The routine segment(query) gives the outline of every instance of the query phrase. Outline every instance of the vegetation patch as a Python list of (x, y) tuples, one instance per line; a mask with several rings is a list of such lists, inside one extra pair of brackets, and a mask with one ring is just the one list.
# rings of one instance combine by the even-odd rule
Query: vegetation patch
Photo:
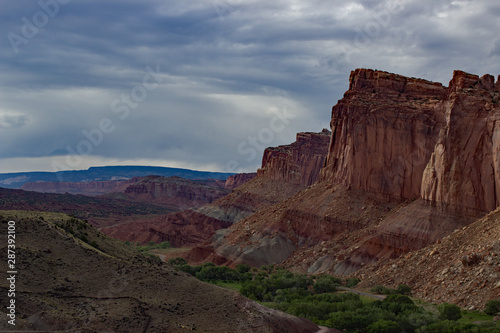
[(481, 322), (473, 322), (465, 319), (473, 313), (462, 311), (458, 306), (451, 304), (443, 304), (433, 309), (417, 304), (410, 298), (411, 288), (403, 284), (394, 289), (378, 286), (371, 292), (389, 295), (383, 300), (368, 299), (364, 296), (349, 292), (337, 292), (337, 286), (353, 287), (360, 281), (351, 279), (344, 280), (328, 275), (314, 276), (302, 274), (294, 274), (286, 270), (274, 267), (274, 265), (264, 266), (259, 269), (251, 269), (246, 265), (238, 265), (236, 269), (207, 263), (200, 266), (189, 266), (184, 258), (175, 258), (168, 262), (174, 266), (204, 281), (213, 283), (239, 292), (243, 295), (272, 308), (280, 310), (296, 316), (308, 319), (319, 325), (335, 328), (346, 332), (389, 333), (412, 332), (416, 333), (467, 332), (489, 333), (500, 332), (500, 325), (494, 322), (491, 316), (484, 313), (472, 312), (481, 315)]

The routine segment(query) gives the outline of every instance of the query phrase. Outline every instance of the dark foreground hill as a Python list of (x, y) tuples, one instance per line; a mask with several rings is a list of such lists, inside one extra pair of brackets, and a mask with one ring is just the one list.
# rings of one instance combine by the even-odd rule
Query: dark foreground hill
[[(184, 332), (189, 331), (216, 332), (316, 332), (320, 329), (311, 322), (266, 308), (231, 291), (204, 283), (152, 258), (147, 258), (118, 241), (107, 237), (86, 223), (61, 214), (17, 211), (2, 211), (0, 217), (2, 231), (7, 229), (7, 222), (13, 219), (16, 223), (16, 268), (17, 272), (15, 290), (16, 310), (16, 329), (58, 332)], [(6, 296), (9, 288), (7, 279), (1, 279), (0, 292)], [(6, 232), (2, 232), (0, 252), (7, 253)], [(0, 324), (0, 330), (12, 329), (3, 319)], [(6, 308), (2, 307), (0, 315), (6, 319)], [(2, 260), (2, 270), (7, 272), (6, 262)]]

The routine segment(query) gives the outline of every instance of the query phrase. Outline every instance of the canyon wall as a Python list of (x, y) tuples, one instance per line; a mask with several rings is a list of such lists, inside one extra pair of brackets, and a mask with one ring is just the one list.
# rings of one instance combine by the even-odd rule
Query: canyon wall
[(438, 83), (367, 69), (357, 69), (351, 73), (349, 80), (349, 89), (341, 100), (333, 107), (331, 123), (332, 136), (326, 163), (321, 175), (321, 180), (344, 184), (348, 187), (386, 195), (399, 199), (416, 198), (420, 196), (422, 175), (436, 143), (441, 129), (444, 125), (444, 115), (441, 109), (441, 103), (447, 92), (447, 88)]
[(289, 145), (284, 145), (265, 149), (262, 160), (262, 166), (257, 172), (259, 177), (271, 178), (277, 180), (283, 180), (289, 183), (310, 186), (318, 180), (320, 168), (322, 168), (327, 154), (330, 141), (331, 132), (325, 129), (319, 133), (306, 132), (297, 134), (295, 142)]
[(420, 197), (425, 200), (490, 212), (500, 204), (500, 124), (499, 83), (490, 75), (478, 76), (459, 71), (455, 71), (448, 87), (428, 81), (367, 69), (357, 69), (351, 73), (349, 88), (342, 99), (333, 107), (331, 124), (332, 136), (325, 167), (321, 172), (321, 180), (344, 184), (349, 188), (359, 189), (388, 196), (397, 199), (414, 199)]
[(440, 104), (445, 116), (445, 124), (441, 131), (433, 152), (423, 174), (422, 185), (422, 198), (431, 201), (488, 211), (492, 211), (500, 205), (500, 113), (499, 82), (495, 85), (493, 76), (487, 75), (481, 77), (456, 70), (449, 85), (447, 98)]
[[(323, 169), (318, 161), (319, 152), (311, 152), (311, 142), (316, 142), (317, 135), (297, 136), (297, 142), (292, 145), (266, 149), (257, 179), (277, 179), (306, 186), (312, 185), (281, 202), (258, 211), (233, 224), (230, 228), (217, 232), (211, 243), (193, 252), (193, 256), (231, 265), (242, 262), (257, 266), (265, 264), (279, 263), (291, 269), (313, 273), (349, 274), (375, 262), (392, 259), (427, 246), (474, 221), (498, 206), (500, 134), (499, 130), (499, 85), (490, 74), (480, 77), (456, 70), (448, 88), (439, 83), (366, 69), (357, 69), (351, 73), (349, 89), (332, 110), (331, 133)], [(319, 174), (317, 183), (306, 175)], [(308, 152), (295, 156), (295, 152)]]

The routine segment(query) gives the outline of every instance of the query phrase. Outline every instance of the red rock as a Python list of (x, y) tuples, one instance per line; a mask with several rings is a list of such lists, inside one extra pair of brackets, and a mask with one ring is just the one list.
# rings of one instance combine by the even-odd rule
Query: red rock
[(229, 190), (224, 189), (222, 185), (219, 185), (217, 180), (204, 180), (196, 181), (176, 177), (146, 176), (148, 177), (135, 177), (129, 180), (107, 181), (75, 182), (37, 182), (27, 183), (23, 185), (22, 189), (32, 191), (47, 193), (62, 193), (79, 194), (92, 196), (103, 195), (136, 201), (153, 203), (170, 206), (175, 206), (179, 209), (183, 209), (193, 207), (199, 207), (212, 202), (217, 199), (228, 194)]
[(249, 181), (257, 176), (257, 174), (255, 173), (239, 173), (241, 174), (236, 174), (227, 178), (224, 187), (227, 189), (231, 189), (231, 190)]
[(450, 92), (441, 106), (445, 116), (445, 123), (423, 175), (422, 184), (422, 199), (487, 211), (491, 211), (500, 205), (500, 129), (500, 110), (498, 93), (493, 92), (493, 76), (486, 76), (480, 77), (455, 70), (454, 76), (450, 83)]
[(320, 170), (324, 163), (328, 150), (331, 132), (325, 129), (319, 133), (298, 133), (296, 141), (292, 144), (269, 148), (265, 149), (262, 161), (262, 166), (258, 171), (258, 176), (270, 178), (277, 180), (283, 180), (289, 183), (298, 184), (308, 186), (314, 183), (318, 180)]
[(443, 114), (439, 110), (440, 102), (447, 93), (447, 89), (440, 84), (383, 72), (363, 69), (358, 69), (350, 74), (350, 88), (339, 102), (333, 107), (331, 124), (332, 136), (329, 152), (324, 168), (319, 179), (343, 184), (349, 187), (386, 195), (397, 199), (406, 198), (418, 198), (420, 194), (422, 174), (432, 152), (440, 130), (444, 124)]

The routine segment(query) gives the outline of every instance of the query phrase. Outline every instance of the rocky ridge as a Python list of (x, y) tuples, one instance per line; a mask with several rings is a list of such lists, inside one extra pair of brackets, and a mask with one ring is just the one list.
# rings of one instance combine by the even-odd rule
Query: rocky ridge
[(487, 301), (493, 299), (500, 299), (500, 207), (487, 216), (469, 225), (457, 230), (434, 244), (420, 250), (409, 253), (398, 259), (368, 267), (357, 272), (355, 276), (362, 279), (361, 287), (369, 287), (375, 285), (384, 285), (396, 288), (399, 284), (406, 284), (412, 287), (413, 295), (430, 302), (449, 302), (471, 309), (483, 308)]
[(225, 182), (218, 180), (191, 180), (173, 176), (171, 177), (153, 176), (137, 177), (127, 180), (103, 181), (77, 182), (40, 182), (26, 183), (21, 187), (25, 190), (46, 193), (62, 193), (77, 194), (91, 196), (105, 195), (112, 198), (124, 199), (133, 201), (153, 203), (167, 206), (178, 209), (182, 209), (202, 206), (230, 193), (230, 190), (224, 188)]

